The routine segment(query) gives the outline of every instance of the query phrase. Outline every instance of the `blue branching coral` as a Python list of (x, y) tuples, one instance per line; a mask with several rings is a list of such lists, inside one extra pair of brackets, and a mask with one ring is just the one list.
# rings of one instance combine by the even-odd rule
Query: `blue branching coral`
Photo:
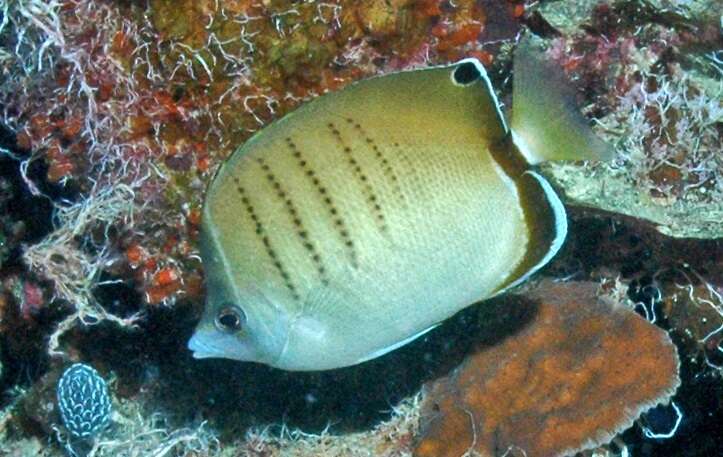
[(80, 363), (76, 363), (66, 369), (59, 381), (57, 388), (57, 400), (62, 420), (65, 426), (72, 435), (79, 438), (88, 438), (94, 436), (107, 426), (111, 412), (111, 403), (106, 382), (93, 367)]

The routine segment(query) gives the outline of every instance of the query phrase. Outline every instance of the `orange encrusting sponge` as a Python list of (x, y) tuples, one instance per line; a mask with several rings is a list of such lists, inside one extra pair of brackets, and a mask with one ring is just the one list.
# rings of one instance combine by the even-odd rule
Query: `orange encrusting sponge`
[(671, 397), (680, 383), (678, 375), (679, 362), (676, 350), (666, 332), (651, 324), (628, 308), (602, 300), (596, 296), (596, 285), (591, 283), (555, 283), (546, 280), (526, 295), (532, 301), (519, 306), (531, 306), (534, 317), (521, 329), (498, 344), (479, 348), (450, 375), (429, 385), (423, 410), (422, 431), (414, 455), (418, 457), (459, 457), (471, 449), (487, 457), (522, 454), (528, 457), (553, 457), (569, 455), (607, 443), (617, 434), (629, 427), (641, 413)]

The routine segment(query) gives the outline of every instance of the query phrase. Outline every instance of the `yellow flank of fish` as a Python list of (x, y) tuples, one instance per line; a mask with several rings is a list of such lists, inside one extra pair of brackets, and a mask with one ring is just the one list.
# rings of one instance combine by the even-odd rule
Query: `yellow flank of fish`
[[(530, 169), (528, 163), (553, 158), (568, 144), (576, 146), (590, 134), (577, 118), (566, 139), (549, 135), (531, 152), (535, 131), (545, 127), (546, 120), (535, 114), (545, 107), (519, 110), (533, 113), (530, 119), (514, 117), (524, 133), (518, 136), (507, 128), (482, 64), (471, 58), (452, 65), (391, 74), (359, 82), (340, 91), (319, 97), (262, 130), (237, 150), (221, 168), (208, 189), (203, 212), (201, 251), (206, 270), (207, 298), (205, 314), (189, 344), (196, 357), (221, 357), (262, 363), (289, 370), (323, 370), (356, 364), (379, 356), (414, 339), (464, 307), (487, 298), (525, 279), (549, 260), (559, 248), (566, 234), (566, 217), (561, 202), (544, 178)], [(603, 154), (582, 149), (580, 157)], [(514, 82), (523, 88), (527, 80), (524, 76)], [(547, 94), (543, 101), (554, 101), (554, 94)], [(521, 94), (519, 98), (529, 103), (532, 98)]]

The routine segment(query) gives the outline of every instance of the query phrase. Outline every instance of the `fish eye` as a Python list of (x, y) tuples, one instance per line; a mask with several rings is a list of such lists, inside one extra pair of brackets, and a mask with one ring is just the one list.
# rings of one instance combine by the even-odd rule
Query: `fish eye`
[(481, 78), (481, 73), (479, 69), (475, 63), (470, 61), (459, 64), (454, 70), (452, 76), (453, 80), (456, 84), (465, 85), (471, 84)]
[(246, 322), (246, 314), (238, 307), (230, 304), (223, 307), (216, 316), (215, 324), (218, 329), (225, 332), (234, 332), (240, 330)]

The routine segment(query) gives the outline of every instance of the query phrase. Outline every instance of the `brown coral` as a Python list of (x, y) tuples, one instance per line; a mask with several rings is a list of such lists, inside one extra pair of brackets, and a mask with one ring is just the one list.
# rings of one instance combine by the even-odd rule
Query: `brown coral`
[(659, 403), (668, 400), (679, 384), (677, 353), (667, 334), (630, 310), (596, 298), (596, 285), (589, 283), (560, 283), (544, 282), (527, 295), (532, 300), (523, 304), (533, 316), (522, 329), (495, 345), (480, 348), (451, 375), (428, 386), (428, 394), (423, 413), (422, 437), (415, 451), (417, 457), (458, 457), (473, 450), (485, 456), (522, 455), (529, 457), (562, 456), (603, 444), (631, 425), (642, 412)]

